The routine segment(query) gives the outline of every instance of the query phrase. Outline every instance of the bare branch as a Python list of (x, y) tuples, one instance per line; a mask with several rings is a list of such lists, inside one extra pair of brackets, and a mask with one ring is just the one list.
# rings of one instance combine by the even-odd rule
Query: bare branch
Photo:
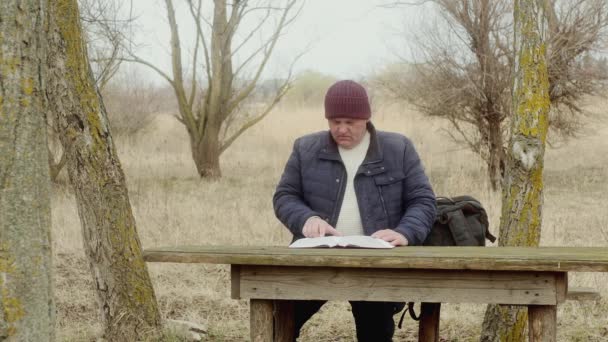
[(434, 2), (434, 0), (421, 0), (417, 1), (410, 1), (412, 2), (404, 1), (396, 1), (381, 5), (378, 7), (389, 8), (395, 8), (403, 6), (420, 6), (430, 2)]
[(121, 58), (122, 61), (136, 63), (144, 65), (152, 69), (157, 72), (160, 76), (169, 82), (172, 87), (175, 83), (174, 80), (163, 71), (157, 67), (153, 64), (139, 57), (133, 55), (129, 58)]
[(196, 120), (193, 115), (192, 108), (187, 104), (189, 104), (184, 87), (183, 72), (182, 66), (181, 51), (178, 28), (174, 10), (172, 0), (165, 0), (165, 1), (171, 34), (171, 48), (172, 66), (174, 82), (173, 83), (173, 87), (175, 91), (179, 105), (180, 114), (183, 118), (188, 129), (193, 129), (198, 126)]
[(267, 107), (255, 118), (249, 121), (240, 128), (239, 130), (223, 143), (220, 149), (220, 153), (227, 149), (240, 135), (253, 126), (262, 120), (266, 115), (270, 113), (275, 106), (283, 97), (290, 89), (293, 84), (293, 71), (294, 67), (297, 62), (306, 52), (306, 50), (299, 54), (293, 61), (290, 66), (289, 71), (287, 77), (278, 90), (273, 99)]
[[(124, 2), (117, 0), (80, 0), (80, 14), (84, 29), (88, 52), (91, 59), (96, 81), (98, 88), (102, 89), (115, 74), (118, 70), (122, 61), (120, 58), (124, 52), (124, 42), (129, 39), (130, 31), (133, 23), (135, 19), (130, 11), (127, 17), (121, 17), (122, 13), (121, 8)], [(130, 7), (133, 1), (129, 1)]]
[(257, 33), (267, 21), (271, 14), (271, 9), (268, 9), (265, 15), (262, 19), (259, 20), (258, 25), (251, 30), (251, 31), (232, 52), (232, 56), (234, 56), (241, 48), (243, 46), (253, 37), (253, 35)]
[(260, 115), (244, 124), (241, 128), (228, 139), (223, 143), (220, 149), (220, 153), (222, 153), (243, 133), (248, 129), (252, 127), (266, 117), (275, 106), (282, 98), (287, 92), (290, 88), (290, 83), (285, 83), (280, 89), (278, 93), (275, 97), (273, 101), (264, 109)]
[(203, 46), (205, 59), (205, 66), (208, 82), (210, 85), (211, 75), (211, 67), (208, 48), (205, 37), (200, 22), (200, 20), (204, 19), (200, 12), (201, 4), (201, 0), (199, 0), (199, 5), (197, 11), (195, 11), (192, 0), (187, 0), (189, 5), (190, 12), (195, 23), (197, 28), (197, 36), (200, 37)]
[[(188, 102), (188, 107), (192, 108), (197, 87), (196, 77), (197, 69), (197, 63), (198, 51), (200, 43), (200, 39), (203, 38), (201, 30), (197, 30), (195, 41), (195, 46), (192, 63), (192, 72), (193, 72), (190, 92), (190, 96)], [(199, 0), (196, 11), (196, 18), (200, 18), (201, 12), (202, 0)]]
[(253, 90), (262, 72), (279, 37), (282, 30), (284, 29), (287, 22), (293, 20), (299, 12), (292, 18), (288, 19), (288, 15), (291, 9), (295, 4), (297, 0), (291, 0), (287, 5), (275, 30), (275, 31), (270, 40), (268, 46), (264, 51), (263, 58), (258, 67), (255, 75), (248, 85), (230, 101), (227, 112), (229, 113), (237, 107)]

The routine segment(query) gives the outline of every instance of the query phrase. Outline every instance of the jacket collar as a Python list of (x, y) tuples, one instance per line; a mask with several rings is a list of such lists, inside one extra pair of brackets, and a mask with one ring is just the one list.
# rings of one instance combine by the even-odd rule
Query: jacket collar
[[(383, 160), (382, 148), (379, 140), (377, 136), (377, 132), (374, 126), (371, 122), (367, 122), (367, 129), (370, 134), (370, 144), (362, 165), (380, 162)], [(341, 159), (338, 148), (330, 132), (328, 131), (318, 155), (319, 158), (329, 160), (341, 161)]]

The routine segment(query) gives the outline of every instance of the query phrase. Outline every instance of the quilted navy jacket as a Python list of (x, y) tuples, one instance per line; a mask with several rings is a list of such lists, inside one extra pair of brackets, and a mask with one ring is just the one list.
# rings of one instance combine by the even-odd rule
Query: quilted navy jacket
[[(406, 237), (411, 245), (420, 245), (427, 236), (434, 221), (436, 208), (435, 196), (417, 153), (411, 141), (403, 135), (375, 130), (373, 124), (367, 123), (370, 134), (370, 144), (367, 154), (354, 179), (354, 185), (365, 235), (371, 235), (376, 231), (388, 228), (394, 229)], [(338, 147), (328, 131), (303, 136), (296, 140), (290, 156), (273, 198), (273, 203), (276, 216), (292, 233), (295, 239), (303, 238), (302, 229), (305, 221), (312, 216), (319, 216), (335, 228), (337, 222), (346, 186), (346, 171), (339, 154)]]

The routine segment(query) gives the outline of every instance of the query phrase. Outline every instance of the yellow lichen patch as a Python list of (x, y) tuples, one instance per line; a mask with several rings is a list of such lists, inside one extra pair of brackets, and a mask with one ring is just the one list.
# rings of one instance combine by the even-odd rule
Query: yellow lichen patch
[(8, 332), (9, 336), (13, 335), (16, 331), (15, 324), (17, 322), (24, 317), (25, 313), (24, 309), (19, 298), (11, 297), (8, 289), (4, 288), (1, 289), (2, 293), (1, 297), (2, 303), (2, 308), (4, 312), (4, 316), (5, 320), (9, 327)]
[(155, 317), (157, 312), (154, 304), (155, 298), (154, 291), (147, 277), (142, 277), (142, 273), (147, 272), (147, 270), (145, 267), (137, 270), (138, 271), (133, 273), (139, 275), (136, 277), (131, 277), (131, 285), (134, 291), (132, 305), (133, 303), (134, 308), (138, 308), (143, 311), (143, 312), (146, 317), (146, 321), (149, 321)]
[(17, 58), (4, 58), (0, 59), (0, 69), (4, 75), (11, 74), (15, 73), (18, 68), (20, 65), (20, 60)]
[[(516, 309), (511, 306), (497, 306), (501, 322), (512, 322), (510, 329), (498, 331), (495, 333), (499, 335), (499, 340), (502, 342), (519, 342), (525, 334), (525, 330), (527, 322), (527, 315), (525, 311)], [(513, 318), (513, 310), (518, 310)]]
[[(11, 336), (15, 335), (17, 331), (16, 327), (14, 323), (23, 317), (24, 314), (23, 309), (20, 304), (15, 298), (10, 300), (3, 300), (5, 318), (8, 325), (7, 332), (7, 336)], [(8, 305), (13, 305), (10, 307), (6, 306)]]
[[(0, 277), (0, 308), (3, 312), (4, 319), (8, 325), (8, 335), (11, 336), (16, 333), (16, 329), (14, 323), (21, 319), (24, 315), (24, 310), (20, 300), (12, 296), (11, 292), (5, 285), (3, 281), (4, 277)], [(10, 275), (15, 273), (14, 259), (10, 256), (7, 243), (0, 244), (0, 274)]]
[(523, 80), (516, 96), (520, 99), (516, 109), (519, 121), (518, 129), (521, 134), (531, 137), (539, 137), (544, 142), (546, 134), (547, 117), (550, 105), (550, 101), (548, 93), (548, 81), (546, 64), (544, 56), (545, 52), (545, 48), (543, 44), (530, 50), (525, 49), (521, 52), (520, 65)]
[(511, 337), (510, 341), (515, 342), (516, 342), (520, 341), (522, 336), (525, 336), (525, 332), (527, 324), (528, 319), (527, 318), (527, 313), (522, 310), (519, 310), (516, 316), (515, 322), (514, 323), (510, 332), (510, 337)]
[(40, 270), (42, 269), (43, 265), (43, 260), (42, 256), (38, 255), (32, 257), (32, 267), (30, 268), (31, 274), (31, 276), (36, 277), (40, 276)]
[(89, 131), (93, 139), (93, 146), (94, 150), (101, 150), (103, 144), (101, 133), (104, 130), (99, 119), (99, 114), (100, 110), (99, 101), (89, 68), (86, 50), (86, 47), (83, 41), (78, 10), (78, 5), (76, 0), (58, 0), (52, 4), (60, 35), (66, 44), (66, 66), (68, 71), (68, 75), (76, 93), (78, 95), (81, 108), (89, 127)]
[(14, 266), (14, 258), (10, 256), (9, 252), (8, 243), (4, 242), (0, 244), (0, 273), (12, 273), (15, 271)]
[(65, 131), (65, 134), (71, 141), (75, 140), (78, 136), (78, 131), (72, 127), (68, 127)]
[(22, 80), (21, 85), (22, 90), (23, 94), (28, 95), (32, 95), (34, 90), (34, 83), (32, 79), (30, 78), (26, 78)]

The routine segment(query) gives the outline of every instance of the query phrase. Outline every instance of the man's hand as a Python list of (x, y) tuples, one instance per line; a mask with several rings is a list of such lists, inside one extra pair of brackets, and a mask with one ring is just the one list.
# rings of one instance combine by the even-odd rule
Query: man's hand
[(325, 221), (318, 217), (314, 216), (308, 219), (305, 223), (302, 231), (304, 236), (308, 238), (317, 237), (322, 237), (326, 235), (333, 235), (338, 236), (343, 235)]
[(370, 236), (372, 237), (381, 239), (390, 243), (394, 246), (407, 246), (409, 243), (406, 237), (400, 233), (397, 232), (391, 229), (386, 229), (377, 231)]

